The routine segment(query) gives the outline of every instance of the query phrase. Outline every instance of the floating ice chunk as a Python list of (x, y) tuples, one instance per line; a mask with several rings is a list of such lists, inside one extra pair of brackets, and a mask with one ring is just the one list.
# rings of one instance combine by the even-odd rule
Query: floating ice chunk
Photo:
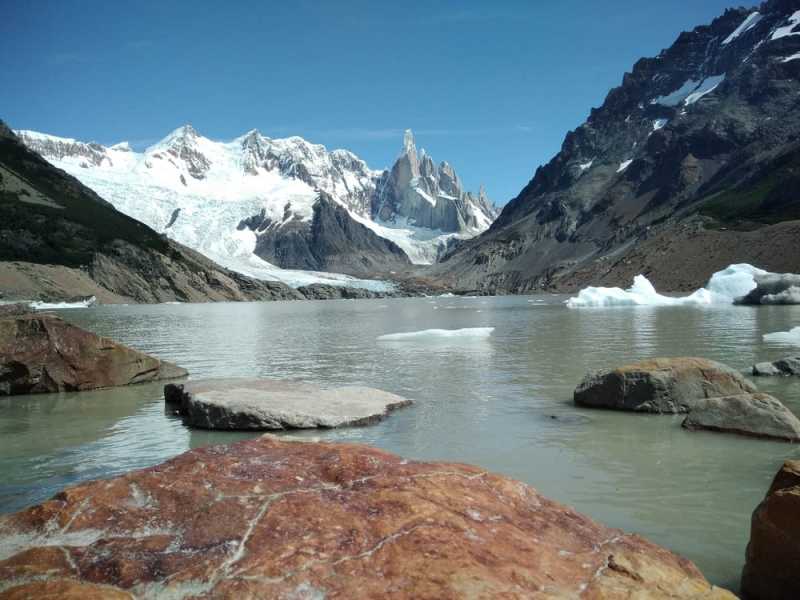
[(53, 310), (87, 308), (93, 306), (96, 302), (96, 296), (92, 296), (84, 300), (75, 302), (58, 302), (52, 303), (37, 301), (30, 302), (29, 305), (33, 310)]
[(755, 26), (763, 17), (758, 11), (756, 11), (749, 14), (739, 26), (723, 41), (721, 45), (726, 45), (728, 44)]
[(784, 344), (788, 344), (800, 346), (800, 326), (797, 326), (786, 332), (776, 332), (763, 335), (763, 341)]
[(774, 31), (770, 39), (771, 41), (785, 37), (796, 35), (800, 35), (800, 31), (794, 32), (793, 29), (800, 24), (800, 10), (798, 10), (789, 17), (789, 24)]
[(620, 163), (618, 170), (617, 168), (617, 173), (623, 172), (633, 161), (634, 160), (630, 159), (624, 161)]
[(653, 121), (653, 131), (657, 131), (664, 127), (668, 122), (668, 120), (666, 119), (657, 119)]
[(569, 308), (592, 307), (635, 306), (662, 306), (732, 304), (735, 299), (743, 296), (756, 287), (754, 276), (766, 274), (767, 272), (747, 264), (736, 264), (713, 274), (706, 286), (687, 296), (679, 297), (666, 296), (658, 293), (650, 281), (643, 275), (637, 275), (632, 286), (626, 290), (616, 287), (588, 287), (580, 291), (578, 295), (565, 301)]
[(705, 288), (711, 292), (732, 302), (736, 299), (744, 296), (756, 287), (755, 275), (767, 275), (769, 272), (745, 263), (741, 263), (728, 266), (727, 268), (713, 274)]
[(413, 341), (431, 339), (431, 340), (459, 338), (474, 339), (484, 339), (490, 337), (495, 327), (478, 327), (476, 328), (467, 328), (451, 330), (443, 329), (432, 329), (417, 331), (382, 335), (377, 338), (378, 341)]

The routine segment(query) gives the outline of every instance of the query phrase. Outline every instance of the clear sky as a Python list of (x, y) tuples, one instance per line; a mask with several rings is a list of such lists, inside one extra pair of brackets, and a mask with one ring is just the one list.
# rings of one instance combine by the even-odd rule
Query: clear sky
[(656, 5), (639, 0), (475, 1), (310, 1), (300, 0), (223, 2), (52, 0), (0, 0), (0, 117), (12, 126), (109, 144), (128, 139), (135, 147), (144, 148), (186, 122), (211, 139), (231, 139), (254, 127), (271, 137), (298, 135), (331, 148), (349, 148), (375, 168), (390, 166), (402, 146), (402, 131), (409, 127), (435, 160), (449, 160), (470, 189), (484, 183), (491, 198), (502, 204), (515, 196), (536, 170), (558, 150), (566, 132), (580, 124), (639, 57), (656, 55), (683, 31), (708, 22), (732, 3), (725, 0), (663, 0)]

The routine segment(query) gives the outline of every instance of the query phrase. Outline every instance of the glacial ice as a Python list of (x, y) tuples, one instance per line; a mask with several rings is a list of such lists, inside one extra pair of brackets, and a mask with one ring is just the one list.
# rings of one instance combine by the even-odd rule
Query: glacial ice
[(763, 341), (784, 344), (788, 344), (800, 346), (800, 326), (797, 326), (786, 332), (775, 332), (763, 335)]
[(475, 328), (465, 328), (452, 330), (442, 329), (431, 329), (382, 335), (377, 338), (378, 341), (402, 341), (437, 340), (458, 338), (473, 339), (484, 339), (490, 337), (495, 327), (477, 327)]
[(569, 308), (627, 306), (662, 306), (732, 304), (735, 299), (743, 296), (756, 287), (754, 276), (766, 274), (766, 271), (747, 264), (735, 264), (713, 274), (706, 286), (687, 296), (679, 297), (666, 296), (658, 293), (650, 281), (643, 275), (637, 275), (632, 286), (626, 290), (616, 287), (587, 287), (580, 291), (578, 295), (565, 301)]
[(75, 302), (57, 302), (51, 303), (39, 301), (33, 301), (28, 303), (29, 307), (35, 310), (53, 310), (70, 309), (87, 308), (93, 306), (96, 302), (96, 296), (92, 296), (84, 300)]

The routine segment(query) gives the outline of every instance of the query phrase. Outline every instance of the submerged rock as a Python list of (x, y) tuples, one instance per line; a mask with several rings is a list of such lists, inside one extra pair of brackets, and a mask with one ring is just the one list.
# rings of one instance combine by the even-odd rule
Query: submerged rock
[(757, 392), (756, 388), (735, 370), (721, 363), (701, 358), (680, 357), (676, 358), (657, 358), (644, 360), (611, 370), (605, 370), (587, 374), (574, 392), (574, 403), (583, 406), (656, 413), (678, 413), (689, 412), (697, 401), (706, 398)]
[(756, 393), (703, 399), (695, 402), (689, 414), (682, 423), (683, 427), (692, 430), (702, 429), (795, 442), (800, 441), (800, 420), (785, 406), (778, 400), (768, 394)]
[(741, 586), (744, 597), (756, 600), (780, 600), (790, 598), (800, 598), (800, 506), (800, 460), (787, 460), (777, 473), (764, 499), (752, 514), (750, 539), (746, 552), (746, 563), (743, 570)]
[(71, 324), (54, 315), (28, 312), (15, 304), (13, 308), (5, 307), (0, 312), (0, 396), (17, 394), (87, 390), (182, 377), (187, 375), (187, 371), (173, 364), (147, 355), (106, 338), (100, 337)]
[(275, 430), (337, 427), (368, 424), (384, 418), (390, 411), (411, 404), (411, 400), (377, 389), (357, 386), (328, 389), (311, 384), (289, 381), (262, 379), (231, 378), (194, 381), (183, 384), (167, 384), (164, 391), (166, 402), (176, 406), (188, 426), (206, 429), (241, 430)]
[(612, 529), (543, 496), (527, 485), (465, 464), (411, 462), (371, 447), (348, 444), (286, 442), (266, 436), (230, 445), (198, 448), (157, 466), (113, 478), (69, 488), (43, 504), (0, 518), (0, 577), (8, 597), (29, 597), (41, 593), (45, 584), (52, 597), (64, 597), (68, 591), (87, 597), (128, 593), (136, 597), (291, 598), (658, 598), (733, 599), (733, 594), (710, 585), (692, 563), (640, 537)]
[(791, 304), (800, 304), (800, 274), (786, 274), (768, 273), (754, 276), (756, 287), (743, 297), (737, 299), (735, 303), (752, 305), (767, 304), (776, 304), (780, 305)]
[(785, 358), (772, 362), (764, 362), (755, 364), (752, 369), (753, 376), (800, 376), (800, 356), (794, 356)]

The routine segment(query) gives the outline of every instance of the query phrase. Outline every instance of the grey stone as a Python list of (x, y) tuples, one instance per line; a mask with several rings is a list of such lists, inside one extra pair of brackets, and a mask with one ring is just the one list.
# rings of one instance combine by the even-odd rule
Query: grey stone
[(787, 273), (787, 274), (770, 273), (768, 274), (755, 276), (756, 287), (743, 297), (736, 300), (737, 304), (766, 305), (800, 304), (800, 275)]
[(800, 420), (776, 398), (764, 393), (756, 393), (703, 399), (695, 402), (691, 411), (681, 425), (690, 431), (702, 429), (795, 442), (800, 441)]
[(785, 358), (772, 362), (764, 362), (755, 364), (752, 369), (753, 376), (800, 376), (800, 356), (794, 356)]
[(184, 384), (169, 384), (164, 388), (165, 402), (174, 405), (189, 426), (205, 429), (238, 430), (270, 430), (328, 428), (369, 424), (385, 417), (390, 411), (411, 404), (410, 400), (381, 390), (358, 386), (334, 388), (325, 388), (312, 384), (282, 380), (234, 378), (195, 381)]
[(680, 357), (676, 358), (658, 358), (645, 360), (611, 370), (599, 371), (587, 374), (574, 392), (574, 402), (582, 406), (657, 413), (679, 413), (688, 412), (698, 400), (705, 398), (757, 392), (755, 386), (733, 369), (720, 363), (700, 358)]

